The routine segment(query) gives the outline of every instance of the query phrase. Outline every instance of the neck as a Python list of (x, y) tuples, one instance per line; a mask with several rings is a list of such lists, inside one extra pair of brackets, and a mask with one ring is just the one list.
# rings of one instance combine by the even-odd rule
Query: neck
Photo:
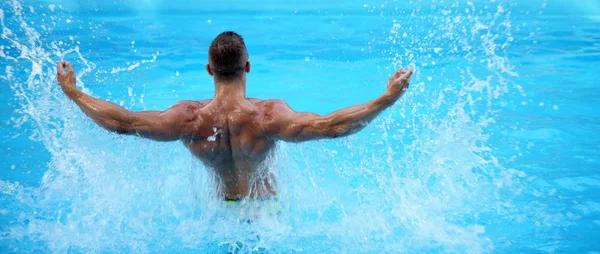
[(246, 79), (233, 80), (229, 80), (225, 81), (215, 79), (214, 84), (215, 82), (215, 93), (214, 100), (235, 100), (246, 99)]

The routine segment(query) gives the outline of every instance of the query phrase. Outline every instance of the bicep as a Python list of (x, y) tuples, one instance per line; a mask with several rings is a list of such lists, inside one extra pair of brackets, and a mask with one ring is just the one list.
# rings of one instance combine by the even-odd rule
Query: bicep
[(185, 133), (185, 128), (187, 124), (192, 118), (188, 108), (177, 105), (165, 111), (153, 111), (131, 112), (129, 114), (129, 129), (128, 133), (151, 139), (158, 141), (172, 141), (179, 140)]

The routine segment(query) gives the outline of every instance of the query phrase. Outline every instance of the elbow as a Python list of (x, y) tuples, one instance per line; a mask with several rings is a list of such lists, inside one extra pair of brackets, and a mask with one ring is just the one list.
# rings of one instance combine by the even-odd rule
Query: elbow
[(130, 134), (134, 131), (133, 130), (132, 126), (121, 122), (115, 121), (111, 121), (113, 122), (109, 122), (102, 124), (103, 123), (98, 124), (110, 132), (111, 132), (118, 134)]
[(334, 139), (336, 138), (346, 136), (344, 135), (347, 131), (343, 126), (330, 124), (330, 122), (326, 121), (319, 121), (321, 122), (316, 122), (312, 124), (312, 129), (316, 131), (317, 135), (315, 136), (320, 136), (321, 138)]
[(131, 132), (129, 128), (127, 128), (118, 126), (110, 130), (111, 131), (118, 134), (130, 134)]
[(345, 124), (328, 128), (324, 133), (324, 135), (328, 138), (332, 138), (332, 139), (349, 136), (357, 133), (363, 129), (368, 125), (368, 122), (358, 122), (360, 123), (352, 124)]
[(119, 134), (131, 134), (133, 131), (133, 127), (130, 123), (123, 121), (119, 120), (111, 115), (110, 112), (104, 111), (97, 114), (94, 114), (84, 111), (89, 118), (95, 123), (99, 126), (108, 131)]
[(356, 129), (350, 128), (346, 126), (340, 126), (338, 127), (333, 127), (328, 129), (323, 133), (326, 138), (334, 139), (348, 136), (354, 134), (360, 130)]
[(336, 130), (333, 128), (331, 129), (329, 129), (322, 132), (322, 135), (324, 138), (333, 139), (337, 138), (342, 137), (341, 133)]

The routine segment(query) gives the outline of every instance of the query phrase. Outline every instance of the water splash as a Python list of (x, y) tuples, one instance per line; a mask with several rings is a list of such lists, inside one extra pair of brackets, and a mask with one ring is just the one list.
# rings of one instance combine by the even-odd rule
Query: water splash
[[(240, 224), (237, 218), (223, 214), (224, 207), (213, 192), (214, 178), (178, 144), (159, 144), (128, 137), (118, 137), (99, 130), (62, 94), (54, 80), (56, 62), (73, 52), (86, 69), (77, 73), (80, 81), (89, 76), (131, 71), (143, 64), (152, 64), (157, 58), (158, 52), (149, 60), (140, 60), (124, 68), (101, 70), (85, 58), (77, 45), (45, 41), (51, 25), (33, 26), (19, 1), (13, 0), (2, 4), (0, 15), (4, 43), (0, 56), (6, 64), (5, 73), (1, 78), (9, 84), (20, 107), (16, 113), (20, 116), (14, 123), (17, 128), (27, 122), (33, 124), (31, 139), (42, 142), (52, 157), (39, 186), (24, 186), (15, 182), (0, 181), (3, 201), (16, 208), (8, 212), (13, 219), (0, 237), (0, 241), (17, 251), (30, 250), (70, 251), (145, 252), (160, 250), (184, 250), (246, 252), (259, 251), (282, 252), (346, 252), (488, 252), (494, 250), (495, 243), (486, 231), (505, 218), (511, 220), (521, 212), (512, 202), (523, 190), (524, 172), (503, 167), (494, 154), (486, 128), (495, 121), (497, 100), (510, 91), (526, 92), (510, 79), (517, 76), (506, 55), (506, 50), (514, 40), (509, 6), (486, 4), (488, 14), (480, 15), (482, 6), (471, 3), (436, 4), (433, 13), (420, 13), (420, 7), (410, 11), (398, 10), (386, 40), (379, 41), (370, 46), (380, 50), (396, 66), (412, 63), (417, 69), (416, 80), (429, 75), (428, 82), (417, 82), (399, 105), (388, 111), (361, 134), (336, 142), (316, 142), (299, 145), (280, 144), (274, 164), (278, 171), (284, 214), (276, 218), (262, 218), (251, 224)], [(430, 28), (425, 38), (409, 32), (422, 27)], [(50, 6), (48, 15), (60, 12), (55, 6)]]
[(207, 141), (212, 141), (212, 142), (216, 141), (217, 136), (221, 133), (222, 130), (220, 129), (215, 128), (217, 127), (213, 127), (213, 135), (209, 136), (207, 139)]

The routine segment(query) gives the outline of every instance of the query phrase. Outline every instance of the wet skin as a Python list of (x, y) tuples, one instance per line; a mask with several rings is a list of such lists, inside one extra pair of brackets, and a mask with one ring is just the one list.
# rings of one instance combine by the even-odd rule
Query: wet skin
[[(212, 100), (190, 101), (181, 101), (165, 111), (152, 111), (132, 112), (110, 102), (94, 98), (80, 91), (76, 86), (76, 76), (71, 64), (65, 61), (60, 61), (57, 68), (57, 79), (64, 93), (81, 108), (83, 112), (97, 124), (109, 131), (121, 134), (133, 135), (158, 141), (181, 141), (195, 157), (202, 161), (204, 165), (213, 170), (219, 183), (216, 187), (220, 196), (226, 199), (261, 198), (276, 195), (275, 179), (269, 170), (267, 159), (272, 153), (277, 141), (300, 142), (319, 139), (343, 137), (358, 132), (384, 110), (392, 105), (402, 96), (409, 86), (412, 69), (405, 70), (401, 68), (393, 74), (389, 80), (384, 94), (367, 103), (342, 109), (325, 116), (309, 113), (295, 112), (282, 100), (263, 100), (246, 98), (246, 75), (250, 70), (250, 62), (246, 64), (245, 73), (238, 78), (225, 80), (215, 77), (215, 96)], [(213, 74), (208, 64), (207, 73)]]

